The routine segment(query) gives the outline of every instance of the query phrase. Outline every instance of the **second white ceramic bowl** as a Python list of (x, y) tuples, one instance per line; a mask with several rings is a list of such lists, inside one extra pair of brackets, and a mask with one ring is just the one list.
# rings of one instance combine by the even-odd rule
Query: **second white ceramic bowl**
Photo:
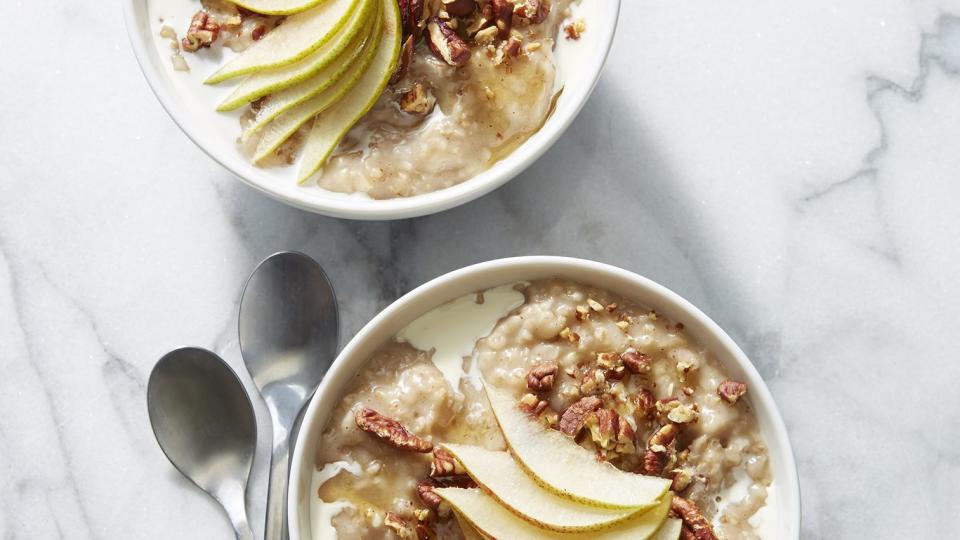
[(613, 40), (619, 14), (620, 0), (590, 0), (579, 7), (578, 12), (587, 22), (587, 30), (578, 41), (558, 40), (556, 55), (558, 82), (564, 87), (555, 109), (542, 128), (511, 154), (482, 173), (450, 188), (406, 198), (375, 200), (365, 196), (334, 193), (312, 185), (299, 185), (295, 179), (296, 167), (255, 168), (234, 144), (239, 133), (238, 114), (218, 114), (214, 108), (233, 88), (229, 85), (209, 86), (202, 83), (203, 79), (215, 70), (222, 60), (211, 54), (189, 55), (190, 73), (173, 71), (168, 40), (159, 37), (160, 27), (165, 23), (182, 33), (198, 5), (195, 0), (122, 0), (127, 28), (135, 55), (149, 84), (165, 109), (188, 137), (211, 157), (240, 179), (269, 196), (295, 207), (334, 217), (374, 220), (406, 218), (435, 213), (467, 202), (486, 194), (521, 173), (557, 141), (585, 104), (598, 80)]
[(712, 352), (731, 377), (746, 382), (750, 388), (748, 397), (768, 446), (774, 483), (773, 497), (779, 530), (774, 540), (793, 540), (799, 538), (800, 522), (800, 501), (798, 477), (793, 454), (784, 424), (773, 399), (762, 378), (742, 351), (720, 327), (692, 304), (663, 286), (626, 270), (595, 262), (573, 258), (533, 256), (496, 260), (464, 268), (434, 279), (397, 300), (373, 319), (347, 344), (323, 380), (307, 409), (292, 457), (288, 512), (291, 540), (326, 540), (311, 538), (309, 501), (311, 478), (316, 465), (314, 461), (320, 436), (331, 412), (344, 396), (354, 376), (374, 353), (404, 327), (428, 311), (458, 297), (508, 283), (560, 276), (602, 288), (645, 305), (675, 321), (682, 321), (691, 337)]

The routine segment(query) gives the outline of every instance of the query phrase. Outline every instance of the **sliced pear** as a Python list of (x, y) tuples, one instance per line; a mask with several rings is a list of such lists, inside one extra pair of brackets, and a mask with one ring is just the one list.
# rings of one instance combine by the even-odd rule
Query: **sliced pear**
[(470, 475), (486, 492), (520, 517), (544, 528), (561, 532), (571, 532), (603, 529), (616, 525), (636, 513), (638, 509), (616, 510), (583, 505), (544, 489), (523, 470), (508, 452), (499, 452), (473, 446), (443, 444), (444, 448), (448, 449), (462, 464)]
[(398, 5), (395, 0), (383, 0), (384, 8), (384, 23), (378, 52), (372, 64), (353, 90), (333, 108), (316, 117), (304, 147), (303, 158), (298, 176), (301, 183), (323, 166), (337, 146), (353, 125), (371, 109), (383, 91), (396, 68), (400, 50), (400, 18)]
[(307, 10), (326, 0), (228, 0), (232, 3), (249, 10), (257, 13), (269, 15), (288, 15)]
[(291, 16), (249, 48), (229, 61), (206, 80), (205, 84), (213, 84), (227, 79), (259, 70), (286, 65), (301, 59), (325, 44), (338, 34), (354, 13), (360, 0), (327, 0), (312, 9)]
[[(242, 136), (244, 140), (259, 131), (263, 132), (252, 159), (257, 162), (271, 155), (285, 140), (291, 136), (305, 123), (337, 103), (360, 82), (380, 51), (381, 43), (375, 42), (370, 45), (360, 61), (349, 67), (347, 71), (334, 85), (327, 88), (311, 98), (285, 110), (286, 101), (281, 101), (273, 106), (268, 102)], [(278, 115), (277, 108), (284, 111)]]
[[(337, 70), (339, 66), (331, 66), (313, 78), (271, 95), (258, 112), (252, 123), (244, 131), (242, 138), (246, 139), (266, 126), (272, 126), (265, 133), (260, 142), (254, 160), (262, 159), (312, 117), (325, 110), (353, 88), (356, 83), (372, 63), (380, 45), (379, 40), (382, 28), (382, 16), (378, 13), (374, 18), (374, 28), (359, 49), (359, 56), (349, 63), (345, 63), (343, 73), (329, 76), (324, 72)], [(381, 0), (375, 0), (379, 8)]]
[(261, 71), (253, 74), (241, 83), (216, 109), (221, 112), (235, 109), (251, 101), (294, 85), (315, 76), (321, 80), (333, 82), (350, 66), (363, 51), (363, 46), (371, 32), (376, 21), (373, 17), (380, 12), (374, 9), (380, 5), (379, 0), (360, 0), (360, 6), (339, 34), (302, 60), (278, 68)]
[(465, 540), (485, 540), (488, 538), (481, 533), (464, 518), (459, 513), (454, 513), (455, 516), (462, 532)]
[(645, 540), (651, 537), (666, 519), (670, 506), (672, 495), (668, 494), (654, 507), (633, 517), (616, 527), (599, 531), (564, 533), (544, 529), (520, 518), (479, 489), (447, 488), (437, 488), (436, 493), (448, 502), (460, 514), (483, 534), (498, 539), (521, 540), (545, 539), (568, 540)]
[(678, 540), (682, 530), (682, 522), (680, 519), (668, 518), (661, 526), (650, 540)]
[(568, 437), (533, 420), (517, 407), (517, 400), (484, 384), (488, 399), (508, 445), (520, 465), (542, 485), (559, 495), (581, 503), (610, 508), (645, 508), (655, 505), (668, 488), (671, 482), (666, 479), (621, 471), (609, 463), (597, 461), (594, 454), (576, 444)]

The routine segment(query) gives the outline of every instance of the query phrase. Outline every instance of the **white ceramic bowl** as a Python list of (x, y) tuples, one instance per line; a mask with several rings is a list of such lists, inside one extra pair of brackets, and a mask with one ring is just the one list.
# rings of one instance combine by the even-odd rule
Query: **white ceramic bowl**
[(375, 200), (365, 196), (334, 193), (312, 185), (298, 185), (295, 176), (297, 166), (264, 169), (255, 167), (237, 149), (235, 141), (239, 133), (238, 114), (216, 113), (215, 106), (232, 90), (230, 85), (206, 86), (201, 82), (222, 60), (210, 54), (185, 55), (191, 67), (190, 73), (173, 71), (168, 40), (159, 37), (161, 17), (180, 34), (184, 31), (198, 5), (195, 0), (122, 0), (127, 28), (134, 52), (146, 78), (160, 102), (187, 136), (211, 157), (243, 181), (272, 197), (295, 207), (334, 217), (375, 220), (414, 217), (438, 212), (473, 200), (500, 186), (520, 173), (538, 158), (561, 136), (586, 102), (600, 75), (614, 36), (621, 0), (590, 0), (582, 4), (579, 12), (587, 22), (587, 30), (577, 42), (558, 39), (557, 52), (558, 80), (564, 87), (554, 112), (541, 129), (511, 154), (481, 174), (450, 188), (407, 198)]
[(713, 353), (733, 378), (747, 382), (749, 389), (748, 398), (757, 416), (759, 427), (768, 445), (776, 493), (775, 502), (782, 532), (775, 540), (799, 539), (800, 515), (799, 483), (793, 454), (784, 424), (773, 399), (762, 378), (742, 351), (720, 327), (693, 305), (668, 289), (634, 273), (615, 267), (587, 260), (559, 257), (533, 256), (496, 260), (467, 267), (436, 278), (398, 299), (367, 324), (344, 348), (321, 383), (306, 412), (292, 458), (288, 512), (291, 540), (324, 540), (311, 538), (309, 502), (311, 477), (316, 465), (314, 461), (320, 436), (334, 407), (341, 401), (353, 377), (373, 353), (407, 325), (431, 309), (466, 294), (513, 282), (557, 276), (569, 278), (605, 289), (655, 309), (670, 319), (683, 322), (687, 333)]

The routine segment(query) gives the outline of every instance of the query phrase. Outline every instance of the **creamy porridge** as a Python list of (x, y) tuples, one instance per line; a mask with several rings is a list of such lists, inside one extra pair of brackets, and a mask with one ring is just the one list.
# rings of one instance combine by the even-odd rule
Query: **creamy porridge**
[[(376, 199), (407, 197), (449, 187), (481, 173), (509, 154), (542, 126), (552, 111), (559, 89), (553, 51), (557, 39), (579, 40), (580, 32), (589, 31), (584, 21), (570, 12), (580, 0), (397, 0), (399, 8), (399, 51), (393, 75), (379, 97), (334, 143), (332, 150), (313, 167), (310, 159), (301, 160), (301, 180), (335, 192), (362, 193)], [(292, 76), (266, 90), (252, 92), (223, 110), (250, 102), (240, 119), (241, 133), (237, 143), (242, 153), (262, 167), (289, 166), (310, 150), (311, 131), (363, 85), (364, 76), (341, 97), (313, 109), (306, 106), (331, 90), (306, 91), (333, 68), (327, 67), (304, 80)], [(195, 15), (188, 29), (165, 28), (160, 36), (171, 39), (175, 69), (189, 70), (186, 53), (219, 54), (205, 49), (227, 47), (239, 53), (286, 25), (283, 17), (258, 15), (223, 0), (202, 0), (202, 10)], [(386, 18), (369, 16), (341, 54), (345, 64), (377, 65), (374, 52), (378, 36), (395, 31), (385, 25)], [(290, 66), (309, 62), (310, 56), (296, 63), (254, 72), (254, 76), (294, 70)], [(356, 5), (369, 6), (382, 0), (363, 0)], [(336, 75), (346, 81), (351, 70)], [(250, 78), (240, 86), (255, 87)]]
[[(518, 303), (504, 296), (502, 287), (496, 300), (505, 310), (491, 330), (480, 325), (483, 335), (460, 361), (459, 377), (451, 378), (449, 365), (433, 363), (433, 347), (415, 339), (393, 340), (378, 351), (359, 374), (324, 430), (316, 458), (313, 522), (316, 540), (337, 534), (342, 538), (464, 538), (457, 517), (432, 491), (445, 486), (470, 487), (474, 482), (439, 444), (460, 443), (503, 451), (505, 442), (479, 382), (513, 396), (518, 407), (624, 471), (669, 479), (674, 495), (670, 513), (683, 521), (682, 538), (758, 539), (757, 513), (764, 510), (772, 483), (766, 448), (746, 398), (746, 385), (729, 379), (710, 353), (686, 337), (681, 321), (669, 321), (650, 310), (604, 291), (567, 280), (551, 279), (515, 286)], [(481, 293), (444, 313), (447, 320), (465, 312), (465, 303), (487, 304)]]

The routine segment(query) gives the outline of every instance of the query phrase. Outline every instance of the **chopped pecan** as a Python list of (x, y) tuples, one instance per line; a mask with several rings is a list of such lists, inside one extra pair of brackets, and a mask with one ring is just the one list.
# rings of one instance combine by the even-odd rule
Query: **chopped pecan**
[(395, 513), (391, 512), (387, 512), (383, 523), (389, 528), (394, 530), (399, 538), (406, 540), (412, 540), (416, 538), (416, 534), (412, 526), (404, 519)]
[(554, 379), (559, 367), (556, 363), (545, 363), (533, 367), (527, 375), (526, 380), (527, 387), (532, 391), (537, 392), (548, 391), (553, 388)]
[(415, 45), (415, 40), (414, 36), (407, 36), (402, 46), (397, 68), (390, 80), (390, 84), (395, 84), (404, 78), (412, 61)]
[(539, 416), (543, 411), (547, 409), (548, 405), (546, 401), (539, 399), (535, 394), (525, 394), (520, 401), (520, 409), (534, 416)]
[(747, 392), (747, 386), (745, 383), (732, 380), (726, 380), (718, 385), (717, 392), (719, 396), (729, 403), (734, 404)]
[(422, 453), (429, 453), (433, 448), (431, 443), (420, 438), (413, 434), (397, 421), (384, 416), (372, 409), (362, 408), (355, 413), (355, 421), (360, 428), (396, 448)]
[(424, 116), (430, 113), (433, 109), (436, 103), (436, 98), (426, 85), (418, 81), (401, 97), (399, 104), (400, 109), (408, 114)]
[(667, 412), (667, 418), (672, 422), (680, 424), (696, 422), (699, 417), (698, 407), (684, 404), (679, 404)]
[(535, 24), (543, 22), (549, 13), (550, 7), (546, 1), (542, 0), (517, 0), (513, 11), (519, 18), (530, 23)]
[(674, 492), (677, 493), (681, 492), (687, 488), (690, 484), (692, 482), (693, 476), (690, 469), (684, 468), (678, 468), (671, 471), (673, 475), (671, 487), (670, 489)]
[(591, 438), (598, 447), (607, 450), (611, 450), (617, 445), (617, 437), (619, 429), (619, 416), (617, 412), (607, 409), (600, 409), (590, 413), (585, 417), (584, 424), (590, 431)]
[(486, 3), (483, 7), (470, 21), (467, 25), (465, 30), (467, 36), (476, 37), (478, 33), (489, 28), (494, 27), (494, 20), (492, 4)]
[(565, 35), (568, 40), (578, 40), (586, 29), (585, 21), (581, 18), (573, 22), (566, 24), (563, 28)]
[(429, 47), (435, 56), (452, 66), (462, 66), (468, 61), (471, 55), (470, 49), (457, 33), (437, 17), (433, 17), (428, 21), (426, 39)]
[(648, 475), (659, 476), (667, 466), (670, 457), (667, 454), (654, 452), (650, 450), (645, 451), (642, 467), (643, 473)]
[(476, 6), (475, 0), (442, 0), (444, 10), (452, 17), (463, 17), (472, 13)]
[(684, 527), (692, 533), (695, 540), (718, 540), (709, 521), (705, 518), (696, 505), (690, 500), (680, 497), (675, 496), (672, 500), (671, 505), (671, 511), (678, 515), (683, 521)]
[(220, 26), (214, 19), (210, 18), (206, 11), (201, 10), (195, 13), (192, 18), (186, 34), (181, 43), (184, 50), (190, 52), (195, 52), (203, 47), (209, 47), (219, 36), (220, 30)]
[(600, 398), (593, 396), (588, 396), (582, 398), (567, 408), (562, 414), (559, 423), (560, 431), (567, 435), (575, 437), (581, 430), (588, 414), (600, 408), (602, 404)]
[(435, 484), (428, 480), (417, 482), (416, 490), (419, 497), (424, 504), (430, 508), (436, 510), (444, 500), (434, 491)]
[(656, 409), (657, 413), (662, 414), (667, 414), (672, 410), (680, 405), (678, 397), (674, 396), (671, 396), (666, 398), (662, 398), (656, 401)]
[(420, 38), (422, 28), (421, 24), (423, 15), (423, 0), (398, 0), (400, 14), (401, 16), (401, 24), (403, 36), (414, 36), (415, 41)]
[(444, 449), (439, 447), (433, 449), (433, 458), (431, 465), (430, 476), (435, 478), (440, 477), (467, 474), (462, 465), (451, 453)]
[(661, 475), (675, 455), (676, 437), (680, 430), (674, 424), (666, 424), (659, 429), (648, 439), (647, 449), (644, 455), (643, 466), (644, 473), (651, 475)]
[(443, 500), (435, 491), (436, 487), (476, 488), (477, 484), (468, 475), (455, 475), (444, 477), (427, 479), (417, 483), (416, 488), (417, 493), (422, 502), (430, 508), (436, 510), (440, 507)]
[(648, 355), (634, 351), (630, 351), (622, 354), (620, 358), (623, 363), (630, 372), (634, 374), (649, 372), (651, 368), (652, 360)]
[(576, 343), (580, 341), (580, 336), (575, 332), (571, 331), (569, 327), (565, 327), (564, 329), (559, 332), (559, 337), (567, 340), (572, 343)]
[(609, 384), (607, 383), (605, 370), (601, 369), (597, 369), (586, 372), (583, 377), (580, 384), (580, 392), (585, 395), (595, 395), (605, 393), (609, 388)]
[(646, 389), (642, 389), (633, 399), (640, 410), (642, 410), (645, 416), (651, 415), (655, 410), (655, 399), (652, 393)]
[(635, 432), (627, 420), (622, 416), (620, 416), (615, 449), (619, 454), (631, 454), (636, 452), (635, 441)]
[(652, 450), (659, 453), (666, 452), (669, 447), (675, 443), (676, 438), (679, 433), (679, 428), (672, 424), (666, 424), (652, 434), (648, 441), (648, 449)]
[(514, 5), (510, 0), (491, 0), (493, 18), (498, 29), (498, 37), (501, 39), (507, 39), (510, 35), (510, 31), (512, 27), (512, 21)]

